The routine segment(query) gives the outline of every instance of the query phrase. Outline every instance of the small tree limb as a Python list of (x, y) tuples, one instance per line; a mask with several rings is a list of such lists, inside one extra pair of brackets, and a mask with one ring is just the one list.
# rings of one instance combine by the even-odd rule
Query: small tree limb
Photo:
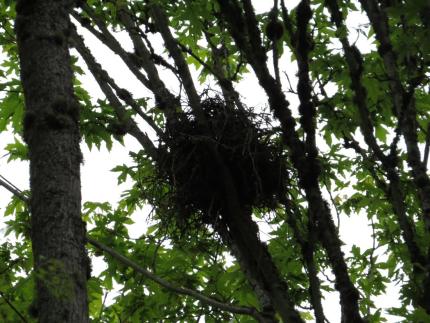
[(4, 177), (1, 174), (0, 177), (0, 186), (2, 186), (12, 193), (15, 196), (24, 201), (28, 201), (28, 197), (20, 190), (16, 187)]
[[(112, 84), (116, 83), (111, 79), (106, 71), (98, 64), (88, 48), (85, 46), (84, 42), (74, 29), (72, 31), (73, 40), (77, 50), (84, 60), (95, 79), (112, 106), (117, 116), (118, 120), (128, 133), (134, 137), (135, 137), (145, 150), (147, 154), (156, 159), (158, 153), (157, 149), (147, 135), (141, 131), (133, 119), (128, 116), (127, 112), (112, 89)], [(115, 85), (114, 86), (118, 92), (119, 88)], [(157, 131), (158, 128), (154, 129)]]
[[(87, 237), (87, 241), (96, 248), (105, 252), (117, 260), (126, 265), (170, 291), (180, 294), (190, 296), (208, 305), (236, 314), (248, 315), (254, 317), (259, 322), (265, 322), (264, 317), (259, 313), (257, 309), (250, 307), (237, 306), (221, 302), (213, 298), (209, 297), (191, 289), (175, 286), (169, 282), (161, 278), (150, 271), (140, 266), (133, 261), (115, 251), (115, 250), (107, 246), (100, 242), (95, 240), (90, 237)], [(0, 179), (0, 186), (2, 186), (24, 202), (28, 202), (29, 198), (24, 195), (19, 189), (15, 189), (4, 181)], [(5, 297), (0, 291), (0, 296)], [(26, 322), (25, 318), (23, 321)]]
[(238, 314), (249, 315), (261, 322), (263, 319), (259, 313), (255, 308), (249, 307), (236, 306), (224, 303), (193, 290), (187, 288), (174, 286), (174, 285), (154, 274), (150, 271), (140, 266), (133, 261), (100, 242), (95, 240), (90, 237), (87, 237), (87, 241), (98, 249), (102, 250), (117, 260), (126, 265), (153, 281), (172, 292), (179, 294), (190, 296), (208, 305), (233, 313)]

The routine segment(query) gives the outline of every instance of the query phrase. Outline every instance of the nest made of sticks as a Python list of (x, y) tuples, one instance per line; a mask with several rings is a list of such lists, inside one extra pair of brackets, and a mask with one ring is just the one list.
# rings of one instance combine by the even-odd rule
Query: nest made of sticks
[[(229, 108), (222, 99), (217, 97), (204, 99), (200, 104), (206, 120), (205, 126), (198, 122), (192, 113), (182, 113), (176, 122), (168, 127), (168, 136), (162, 144), (165, 152), (157, 163), (158, 169), (158, 180), (166, 185), (170, 189), (166, 196), (168, 201), (162, 205), (169, 205), (170, 212), (165, 212), (168, 221), (173, 221), (201, 226), (208, 223), (212, 224), (225, 207), (226, 199), (223, 183), (223, 173), (219, 165), (220, 160), (226, 166), (237, 192), (240, 204), (247, 207), (269, 208), (273, 209), (281, 192), (285, 170), (282, 159), (282, 148), (271, 140), (267, 130), (262, 129), (258, 121), (258, 115), (251, 112)], [(214, 158), (214, 149), (220, 158)]]

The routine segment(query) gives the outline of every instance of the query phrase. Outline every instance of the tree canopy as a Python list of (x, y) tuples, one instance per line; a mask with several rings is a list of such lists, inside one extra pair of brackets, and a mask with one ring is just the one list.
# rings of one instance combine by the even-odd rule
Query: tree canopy
[[(279, 322), (325, 322), (333, 315), (325, 300), (336, 297), (342, 322), (430, 321), (430, 181), (428, 167), (430, 144), (429, 46), (430, 6), (427, 0), (313, 0), (264, 2), (248, 0), (52, 1), (56, 5), (43, 7), (43, 1), (0, 0), (0, 44), (3, 54), (0, 69), (0, 138), (9, 131), (15, 140), (1, 143), (10, 163), (30, 159), (31, 191), (22, 191), (13, 185), (13, 177), (0, 173), (0, 185), (15, 194), (2, 212), (6, 225), (0, 246), (0, 321), (9, 322), (43, 320), (44, 290), (56, 299), (67, 299), (68, 280), (82, 287), (85, 274), (88, 297), (88, 314), (92, 322)], [(82, 146), (99, 150), (127, 144), (132, 137), (136, 144), (127, 146), (131, 162), (115, 166), (118, 182), (130, 184), (120, 195), (118, 203), (83, 200), (81, 209), (80, 195), (51, 188), (41, 195), (36, 191), (50, 171), (64, 174), (53, 182), (79, 189), (79, 175), (69, 167), (83, 162), (75, 141), (80, 136)], [(45, 235), (39, 210), (65, 210), (55, 220), (74, 219), (68, 228), (56, 225), (57, 236), (71, 241), (63, 246)], [(355, 218), (371, 228), (363, 234), (363, 243), (344, 244), (345, 233), (341, 224)], [(129, 80), (120, 80), (113, 75), (112, 62), (97, 54), (100, 46), (117, 56)], [(69, 262), (40, 261), (40, 250), (50, 241)], [(71, 210), (78, 208), (87, 227), (87, 250), (95, 266), (90, 274), (80, 246), (84, 236), (82, 224)], [(46, 273), (64, 266), (62, 285)], [(134, 224), (133, 215), (151, 209), (148, 220)], [(130, 236), (130, 226), (140, 226), (142, 235), (136, 239)], [(90, 80), (98, 85), (100, 95), (83, 86)], [(248, 98), (254, 90), (265, 94), (256, 103)], [(394, 299), (393, 306), (380, 306), (382, 297)], [(75, 253), (83, 257), (76, 268), (72, 266)], [(47, 21), (38, 23), (28, 18), (39, 16)], [(36, 150), (44, 139), (46, 151)], [(388, 295), (395, 285), (399, 295)], [(41, 91), (50, 100), (39, 100)]]

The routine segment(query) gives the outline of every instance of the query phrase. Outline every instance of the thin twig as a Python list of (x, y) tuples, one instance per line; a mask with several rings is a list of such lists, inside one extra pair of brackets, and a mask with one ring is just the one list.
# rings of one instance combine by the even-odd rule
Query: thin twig
[(293, 88), (291, 81), (288, 75), (288, 73), (284, 72), (283, 72), (287, 79), (289, 86), (288, 92), (293, 94), (297, 94), (297, 93)]
[(6, 297), (4, 293), (1, 291), (0, 290), (0, 295), (8, 305), (18, 316), (21, 320), (21, 321), (26, 323), (28, 322), (27, 320), (18, 310)]
[(426, 139), (424, 152), (423, 161), (423, 166), (424, 164), (425, 169), (427, 169), (428, 159), (429, 159), (430, 145), (430, 121), (427, 128)]
[(109, 293), (109, 291), (106, 291), (106, 293), (104, 295), (100, 310), (99, 315), (99, 319), (100, 321), (104, 310), (106, 300)]
[(340, 213), (336, 204), (335, 199), (334, 199), (331, 191), (328, 186), (327, 182), (324, 179), (324, 186), (329, 196), (331, 202), (335, 210), (335, 211), (337, 218), (337, 228), (339, 232), (340, 230)]
[(20, 199), (24, 201), (28, 201), (29, 197), (27, 196), (20, 190), (14, 185), (1, 175), (0, 176), (0, 186), (2, 186), (12, 193), (14, 195)]

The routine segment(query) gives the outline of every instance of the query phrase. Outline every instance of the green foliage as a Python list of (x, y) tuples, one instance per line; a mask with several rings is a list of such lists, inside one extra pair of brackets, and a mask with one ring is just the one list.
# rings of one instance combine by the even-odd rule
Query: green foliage
[[(429, 322), (430, 316), (416, 303), (425, 279), (422, 273), (417, 273), (402, 235), (402, 227), (393, 210), (392, 192), (387, 189), (389, 174), (368, 147), (360, 131), (362, 123), (347, 59), (340, 40), (348, 38), (352, 44), (356, 36), (368, 46), (362, 49), (362, 72), (360, 82), (364, 89), (373, 135), (382, 153), (388, 155), (393, 151), (397, 154), (396, 169), (406, 208), (406, 219), (414, 225), (415, 243), (427, 253), (430, 238), (421, 215), (419, 196), (408, 166), (408, 152), (402, 141), (393, 149), (392, 143), (401, 126), (394, 110), (391, 91), (384, 60), (377, 48), (379, 43), (371, 26), (364, 24), (354, 31), (344, 26), (336, 28), (324, 1), (313, 0), (310, 34), (313, 40), (309, 61), (313, 100), (316, 105), (317, 141), (321, 168), (320, 185), (332, 211), (341, 220), (358, 217), (371, 227), (373, 244), (370, 248), (357, 245), (343, 246), (351, 280), (360, 291), (360, 313), (370, 322), (386, 322), (391, 319), (386, 314), (395, 315), (403, 322)], [(88, 225), (88, 235), (175, 285), (192, 289), (225, 303), (260, 308), (259, 300), (239, 263), (212, 227), (208, 225), (177, 235), (178, 227), (167, 212), (173, 206), (165, 198), (172, 188), (168, 183), (157, 182), (158, 160), (148, 156), (147, 150), (130, 151), (131, 163), (118, 165), (111, 170), (117, 174), (118, 184), (130, 183), (117, 203), (85, 201), (81, 214)], [(207, 322), (252, 322), (249, 316), (236, 315), (202, 303), (192, 297), (171, 292), (94, 247), (88, 247), (97, 267), (88, 283), (89, 307), (92, 322), (198, 322), (202, 317)], [(197, 71), (199, 84), (209, 88), (218, 77), (231, 81), (234, 88), (249, 77), (250, 66), (230, 33), (227, 22), (222, 20), (218, 1), (193, 0), (171, 1), (159, 0), (158, 3), (167, 15), (169, 25), (188, 65)], [(304, 320), (312, 321), (309, 272), (303, 257), (303, 247), (298, 234), (309, 244), (313, 239), (305, 193), (298, 188), (298, 174), (286, 159), (288, 197), (296, 208), (293, 221), (285, 205), (278, 205), (273, 211), (262, 207), (252, 211), (266, 233), (259, 238), (265, 241), (282, 278), (287, 282), (294, 302), (306, 308), (300, 312)], [(385, 9), (400, 82), (413, 94), (416, 108), (416, 137), (421, 148), (429, 144), (430, 98), (429, 94), (430, 44), (428, 40), (429, 23), (423, 12), (429, 12), (427, 1), (384, 1), (391, 4)], [(24, 202), (14, 197), (2, 212), (6, 226), (0, 249), (0, 322), (18, 322), (17, 310), (31, 323), (29, 313), (34, 293), (30, 239), (30, 215)], [(2, 52), (0, 70), (0, 132), (13, 132), (14, 142), (3, 144), (10, 162), (27, 159), (27, 148), (22, 139), (24, 107), (24, 99), (20, 82), (17, 49), (13, 26), (15, 0), (0, 0), (0, 45)], [(107, 98), (96, 98), (83, 87), (80, 79), (86, 76), (80, 65), (80, 57), (73, 57), (71, 62), (75, 75), (74, 90), (80, 105), (80, 124), (83, 144), (100, 150), (103, 144), (110, 151), (116, 142), (123, 143), (117, 109)], [(147, 36), (146, 43), (154, 42), (156, 31), (147, 2), (118, 0), (114, 1), (88, 0), (87, 4), (113, 32), (121, 35), (127, 31), (120, 18), (120, 12), (127, 9)], [(135, 102), (161, 131), (170, 131), (161, 103), (141, 94)], [(331, 297), (336, 286), (323, 276), (331, 271), (330, 263), (320, 243), (315, 242), (313, 259), (321, 282), (320, 289)], [(286, 32), (280, 42), (280, 61), (295, 65), (298, 59), (293, 34)], [(387, 293), (388, 286), (399, 286), (401, 306), (381, 309), (375, 299)], [(355, 1), (341, 1), (340, 10), (345, 17), (359, 14), (361, 7)], [(126, 120), (139, 120), (137, 110), (125, 104)], [(262, 12), (255, 17), (262, 31), (267, 23), (269, 12)], [(280, 145), (280, 137), (274, 135), (265, 137), (266, 145)], [(172, 55), (165, 49), (159, 55), (173, 67)], [(139, 237), (131, 237), (130, 226), (143, 228)], [(286, 14), (295, 29), (296, 12), (294, 8)], [(181, 84), (174, 92), (187, 105)], [(269, 57), (268, 37), (260, 34), (263, 44)], [(140, 215), (147, 212), (148, 205), (155, 208), (146, 220)], [(272, 120), (271, 132), (279, 133), (277, 121)], [(83, 13), (92, 27), (97, 24), (92, 17)], [(295, 97), (295, 89), (289, 89), (288, 98)], [(158, 148), (163, 139), (159, 137), (154, 142)], [(357, 142), (366, 149), (356, 149)], [(286, 156), (292, 152), (285, 147)], [(190, 113), (188, 105), (182, 109)], [(294, 114), (297, 107), (292, 103)]]
[[(13, 239), (5, 240), (0, 246), (0, 317), (3, 322), (14, 322), (21, 319), (17, 316), (17, 311), (29, 322), (33, 321), (29, 313), (29, 309), (33, 300), (34, 287), (34, 282), (32, 274), (33, 264), (30, 240), (29, 239), (29, 215), (25, 203), (17, 198), (13, 198), (4, 211), (4, 216), (9, 219), (5, 223), (7, 226), (4, 232), (7, 237), (13, 235)], [(13, 310), (9, 304), (13, 304), (16, 310)]]

